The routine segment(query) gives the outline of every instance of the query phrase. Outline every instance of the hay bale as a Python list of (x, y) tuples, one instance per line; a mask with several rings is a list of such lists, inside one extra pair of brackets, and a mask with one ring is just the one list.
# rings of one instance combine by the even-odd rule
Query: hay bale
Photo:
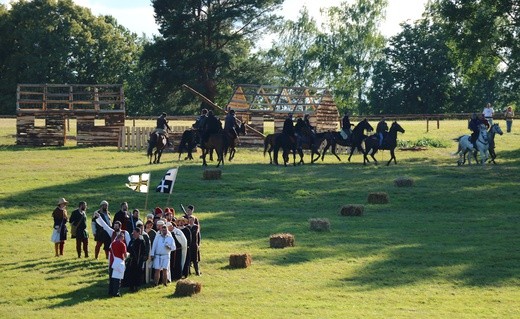
[(367, 201), (371, 204), (385, 204), (389, 203), (389, 198), (387, 193), (383, 192), (375, 192), (373, 193), (369, 193)]
[(201, 283), (190, 281), (192, 280), (190, 280), (186, 279), (177, 281), (176, 288), (174, 294), (176, 296), (190, 296), (194, 294), (200, 293), (202, 285)]
[(230, 268), (246, 268), (250, 266), (252, 261), (251, 255), (246, 253), (247, 254), (231, 254), (229, 258), (229, 264)]
[(330, 222), (328, 219), (324, 218), (312, 218), (314, 219), (309, 219), (310, 225), (310, 230), (319, 231), (330, 231)]
[(270, 236), (270, 247), (272, 248), (276, 248), (293, 247), (294, 245), (294, 235), (287, 233), (282, 233), (278, 234), (275, 234)]
[(341, 208), (340, 215), (345, 216), (362, 216), (364, 212), (364, 205), (360, 205), (350, 204), (351, 205), (346, 205)]
[(394, 180), (394, 182), (395, 186), (400, 187), (412, 187), (414, 184), (414, 180), (410, 178), (404, 177), (400, 177)]
[(216, 180), (221, 179), (222, 172), (221, 169), (205, 169), (203, 172), (203, 179), (206, 180)]

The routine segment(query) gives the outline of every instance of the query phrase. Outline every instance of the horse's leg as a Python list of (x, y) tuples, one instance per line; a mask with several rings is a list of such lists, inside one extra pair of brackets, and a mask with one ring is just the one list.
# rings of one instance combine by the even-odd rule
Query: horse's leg
[(392, 159), (394, 160), (394, 164), (397, 164), (396, 161), (394, 150), (395, 149), (390, 149), (390, 155), (391, 153), (390, 159), (387, 163), (387, 166), (389, 166), (392, 161)]
[(206, 149), (201, 148), (202, 152), (201, 157), (203, 161), (203, 166), (205, 167), (207, 166), (206, 157), (207, 152)]
[(378, 165), (378, 162), (376, 158), (375, 159), (375, 155), (378, 151), (378, 149), (376, 148), (372, 148), (372, 151), (370, 155), (374, 161), (375, 165)]
[(335, 155), (335, 157), (339, 160), (337, 161), (341, 161), (341, 158), (338, 156), (337, 151), (337, 144), (335, 143), (333, 143), (331, 147), (331, 153)]

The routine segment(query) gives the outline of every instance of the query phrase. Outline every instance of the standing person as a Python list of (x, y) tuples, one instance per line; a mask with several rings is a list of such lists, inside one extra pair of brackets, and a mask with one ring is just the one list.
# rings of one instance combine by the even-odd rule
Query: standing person
[(67, 231), (68, 233), (67, 226), (68, 216), (67, 212), (66, 207), (68, 203), (64, 198), (60, 198), (57, 205), (52, 214), (53, 219), (54, 223), (54, 229), (58, 230), (59, 234), (59, 241), (55, 243), (55, 256), (57, 257), (63, 255), (65, 242), (67, 239)]
[[(195, 224), (195, 217), (191, 215), (188, 219), (188, 226), (186, 226), (190, 229), (191, 235), (191, 239), (189, 249), (188, 251), (190, 255), (190, 261), (193, 265), (195, 270), (195, 274), (200, 277), (201, 273), (199, 268), (200, 256), (200, 244), (201, 238), (199, 225)], [(189, 264), (187, 268), (192, 268)]]
[(109, 285), (109, 295), (113, 297), (121, 297), (120, 289), (121, 285), (121, 281), (124, 276), (126, 266), (125, 265), (125, 260), (127, 256), (127, 250), (126, 245), (124, 241), (124, 235), (121, 231), (121, 233), (117, 234), (116, 239), (111, 243), (110, 247), (109, 272), (109, 276), (110, 280)]
[(142, 222), (139, 217), (139, 213), (140, 213), (138, 209), (134, 209), (132, 212), (132, 213), (127, 222), (126, 229), (127, 231), (131, 233), (137, 226), (136, 227), (137, 222)]
[(193, 217), (196, 225), (199, 225), (199, 221), (197, 217), (193, 215), (195, 209), (194, 205), (191, 205), (191, 204), (187, 206), (185, 213), (183, 217), (188, 220), (191, 217)]
[(494, 111), (491, 105), (492, 104), (488, 102), (485, 107), (482, 113), (484, 117), (487, 121), (489, 123), (489, 127), (493, 125), (493, 119)]
[(139, 221), (137, 225), (140, 230), (145, 246), (145, 251), (146, 259), (144, 265), (144, 271), (142, 275), (144, 279), (142, 282), (149, 283), (151, 278), (150, 275), (151, 265), (151, 261), (150, 254), (152, 243), (148, 234), (145, 230), (143, 223)]
[(175, 223), (167, 223), (168, 229), (170, 231), (174, 241), (176, 248), (172, 250), (171, 254), (170, 265), (170, 277), (172, 281), (177, 280), (182, 278), (183, 268), (185, 263), (187, 251), (187, 239), (182, 231), (178, 228), (177, 228)]
[(76, 229), (76, 249), (78, 258), (81, 258), (81, 248), (83, 248), (85, 258), (88, 258), (88, 239), (89, 235), (87, 229), (87, 223), (86, 225), (87, 218), (86, 211), (87, 207), (87, 203), (83, 201), (78, 203), (78, 208), (71, 213), (70, 222)]
[(177, 227), (181, 230), (185, 237), (187, 242), (186, 245), (186, 252), (182, 269), (182, 277), (186, 279), (189, 275), (190, 271), (191, 260), (190, 259), (191, 256), (190, 251), (192, 235), (191, 234), (191, 230), (188, 226), (187, 228), (188, 223), (188, 219), (184, 218), (179, 218), (181, 219), (177, 219)]
[[(132, 231), (132, 239), (129, 244), (128, 249), (129, 256), (129, 260), (125, 277), (127, 281), (130, 291), (134, 292), (138, 291), (139, 287), (142, 283), (143, 273), (146, 261), (148, 258), (148, 253), (145, 242), (141, 233), (141, 228), (137, 227)], [(139, 223), (142, 225), (142, 222)]]
[(150, 255), (153, 263), (153, 268), (155, 269), (154, 278), (154, 284), (156, 287), (159, 283), (159, 279), (162, 274), (162, 282), (164, 286), (167, 286), (167, 273), (168, 267), (170, 263), (170, 252), (176, 248), (172, 237), (166, 226), (167, 225), (161, 225), (160, 232), (156, 237), (153, 243), (152, 248)]
[[(127, 230), (127, 226), (129, 218), (128, 208), (128, 204), (127, 202), (123, 202), (120, 209), (114, 216), (113, 222), (119, 221), (121, 223), (122, 227), (123, 230)], [(132, 229), (129, 230), (130, 232)], [(112, 226), (113, 228), (113, 223)]]
[(99, 254), (102, 244), (105, 252), (106, 258), (108, 258), (108, 253), (110, 249), (111, 239), (107, 233), (96, 221), (97, 217), (96, 216), (96, 212), (100, 216), (107, 225), (111, 225), (111, 218), (110, 214), (108, 210), (109, 203), (105, 200), (100, 202), (100, 209), (95, 212), (92, 221), (93, 222), (92, 231), (94, 235), (94, 240), (96, 241), (95, 252), (95, 259), (98, 259)]
[(511, 106), (508, 106), (504, 114), (504, 116), (506, 123), (507, 132), (510, 133), (511, 131), (514, 114), (514, 112)]

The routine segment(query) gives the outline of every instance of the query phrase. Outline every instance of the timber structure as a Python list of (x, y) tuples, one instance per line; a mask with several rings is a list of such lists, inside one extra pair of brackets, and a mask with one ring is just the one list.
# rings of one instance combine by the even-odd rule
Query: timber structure
[(17, 128), (16, 141), (18, 145), (45, 146), (63, 146), (67, 139), (69, 119), (77, 119), (77, 145), (84, 146), (117, 146), (120, 139), (120, 131), (124, 129), (125, 113), (125, 101), (123, 88), (122, 84), (18, 84), (16, 108), (17, 120)]

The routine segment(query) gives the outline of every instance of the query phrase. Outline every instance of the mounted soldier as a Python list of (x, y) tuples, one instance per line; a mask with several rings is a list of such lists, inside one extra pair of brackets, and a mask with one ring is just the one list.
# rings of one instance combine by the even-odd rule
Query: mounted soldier
[(351, 127), (354, 125), (352, 124), (351, 124), (348, 111), (345, 111), (345, 113), (342, 119), (342, 129), (340, 133), (343, 139), (346, 140), (351, 137), (352, 132)]
[(205, 124), (206, 123), (208, 110), (205, 108), (201, 110), (201, 113), (197, 118), (195, 122), (192, 126), (193, 129), (197, 131), (198, 135), (198, 142), (200, 145), (202, 141), (202, 137)]
[(237, 138), (238, 136), (236, 129), (239, 126), (237, 122), (236, 115), (234, 110), (230, 110), (226, 116), (224, 126), (224, 130), (233, 140)]
[(157, 133), (166, 137), (167, 143), (168, 146), (172, 146), (171, 142), (170, 142), (168, 134), (168, 131), (172, 131), (168, 124), (168, 122), (166, 118), (167, 115), (164, 111), (157, 119), (156, 126), (155, 130), (151, 133)]
[(289, 113), (287, 117), (284, 122), (282, 130), (282, 134), (287, 135), (294, 143), (295, 141), (295, 133), (293, 121), (293, 113)]
[(388, 133), (389, 128), (384, 118), (382, 118), (380, 122), (377, 125), (376, 129), (376, 133), (379, 139), (379, 144), (380, 148), (383, 144), (383, 140), (384, 141)]
[(215, 116), (213, 111), (211, 110), (207, 112), (207, 117), (204, 124), (203, 128), (203, 132), (201, 140), (201, 147), (204, 147), (203, 143), (206, 143), (210, 135), (216, 133), (220, 132), (222, 129), (222, 125), (219, 119)]

